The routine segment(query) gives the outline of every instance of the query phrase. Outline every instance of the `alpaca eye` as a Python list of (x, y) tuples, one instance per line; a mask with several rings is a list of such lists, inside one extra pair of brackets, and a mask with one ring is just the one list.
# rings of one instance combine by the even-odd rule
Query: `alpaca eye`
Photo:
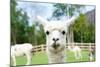
[(65, 33), (65, 31), (62, 31), (63, 36)]
[(46, 31), (46, 34), (49, 35), (49, 31)]

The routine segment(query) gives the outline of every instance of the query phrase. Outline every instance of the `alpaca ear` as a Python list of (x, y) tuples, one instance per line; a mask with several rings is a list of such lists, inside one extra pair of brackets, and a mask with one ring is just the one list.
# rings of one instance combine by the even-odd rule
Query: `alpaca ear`
[(41, 23), (43, 26), (47, 25), (45, 24), (49, 22), (48, 21), (40, 16), (37, 16), (36, 18), (40, 25)]
[(76, 16), (71, 17), (70, 19), (68, 19), (66, 23), (68, 27), (75, 22), (75, 20), (79, 17)]

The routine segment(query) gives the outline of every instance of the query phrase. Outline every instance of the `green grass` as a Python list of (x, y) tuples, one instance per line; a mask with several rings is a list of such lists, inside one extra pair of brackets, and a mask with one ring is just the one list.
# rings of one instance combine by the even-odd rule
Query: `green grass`
[[(48, 63), (48, 59), (46, 53), (44, 52), (38, 52), (37, 54), (36, 52), (34, 56), (33, 54), (32, 60), (32, 64), (47, 64)], [(17, 65), (22, 65), (26, 64), (27, 61), (26, 56), (22, 57), (24, 56), (20, 57), (17, 57), (16, 61), (17, 63)]]
[[(37, 52), (37, 54), (36, 52), (34, 56), (33, 54), (32, 60), (32, 64), (48, 64), (48, 60), (47, 57), (46, 52)], [(82, 59), (78, 60), (75, 59), (73, 52), (67, 51), (67, 56), (66, 60), (68, 63), (73, 62), (81, 62), (79, 61), (84, 62), (89, 61), (89, 58), (88, 53), (90, 52), (86, 51), (82, 51)], [(17, 65), (25, 65), (27, 61), (26, 58), (26, 56), (21, 56), (23, 57), (17, 57), (16, 61), (17, 63)]]
[(74, 54), (73, 52), (69, 51), (67, 53), (67, 60), (66, 58), (67, 62), (84, 62), (89, 61), (89, 55), (88, 57), (89, 53), (88, 51), (82, 51), (82, 59), (75, 59)]

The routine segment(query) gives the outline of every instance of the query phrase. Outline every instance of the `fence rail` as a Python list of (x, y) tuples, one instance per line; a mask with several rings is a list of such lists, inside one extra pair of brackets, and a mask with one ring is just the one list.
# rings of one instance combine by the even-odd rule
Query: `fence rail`
[[(95, 48), (95, 43), (67, 43), (66, 46), (67, 49), (69, 44), (70, 45), (73, 44), (78, 46), (83, 50), (90, 50), (91, 48)], [(41, 44), (43, 45), (34, 46), (34, 50), (35, 52), (44, 51), (46, 50), (46, 45), (45, 44)]]

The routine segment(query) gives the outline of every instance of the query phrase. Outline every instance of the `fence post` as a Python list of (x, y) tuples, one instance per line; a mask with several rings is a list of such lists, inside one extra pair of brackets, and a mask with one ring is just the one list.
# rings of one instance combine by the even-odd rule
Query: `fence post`
[(41, 45), (41, 49), (43, 53), (44, 51), (44, 45)]

